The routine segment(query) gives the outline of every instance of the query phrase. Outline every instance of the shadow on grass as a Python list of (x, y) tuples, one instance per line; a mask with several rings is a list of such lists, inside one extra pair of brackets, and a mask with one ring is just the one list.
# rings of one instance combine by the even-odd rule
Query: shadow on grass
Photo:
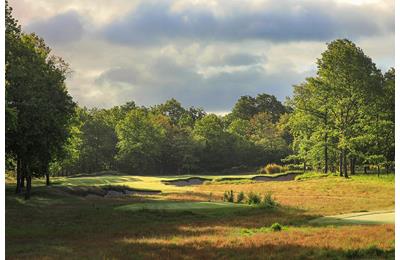
[[(311, 226), (308, 221), (321, 216), (309, 216), (303, 210), (286, 207), (269, 208), (245, 207), (217, 207), (194, 209), (188, 209), (183, 205), (177, 206), (177, 200), (160, 201), (161, 197), (155, 198), (130, 196), (118, 198), (99, 199), (76, 196), (67, 196), (63, 193), (54, 192), (58, 188), (38, 187), (33, 190), (32, 199), (26, 202), (20, 201), (22, 197), (14, 195), (14, 187), (6, 185), (6, 258), (116, 258), (121, 259), (130, 258), (148, 259), (161, 258), (165, 259), (194, 258), (202, 259), (209, 258), (240, 259), (263, 258), (337, 258), (374, 256), (381, 257), (391, 256), (393, 252), (375, 248), (343, 250), (310, 246), (302, 246), (294, 244), (278, 245), (264, 241), (261, 246), (249, 243), (241, 235), (230, 237), (232, 230), (245, 229), (257, 229), (268, 227), (277, 222), (284, 226), (296, 227)], [(173, 205), (168, 211), (162, 208), (149, 209), (121, 210), (121, 208), (139, 204), (152, 205), (157, 203)], [(191, 237), (203, 237), (193, 242), (184, 240)], [(229, 243), (223, 241), (228, 238)]]

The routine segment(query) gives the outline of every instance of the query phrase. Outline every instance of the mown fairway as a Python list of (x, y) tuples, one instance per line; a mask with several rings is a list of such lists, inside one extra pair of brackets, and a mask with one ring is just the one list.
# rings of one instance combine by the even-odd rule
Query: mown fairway
[[(201, 185), (179, 187), (161, 182), (179, 177), (154, 177), (105, 175), (93, 177), (55, 178), (51, 187), (46, 187), (42, 181), (35, 182), (31, 201), (26, 201), (20, 196), (14, 195), (14, 184), (10, 181), (6, 186), (6, 258), (11, 259), (21, 258), (70, 259), (111, 259), (141, 259), (158, 258), (163, 259), (220, 258), (224, 259), (275, 258), (279, 259), (308, 258), (394, 258), (394, 224), (377, 224), (363, 225), (345, 222), (339, 223), (312, 221), (319, 217), (347, 213), (394, 209), (394, 175), (382, 176), (354, 176), (349, 179), (334, 177), (314, 178), (298, 181), (272, 182), (253, 182), (245, 179), (237, 180), (221, 180), (221, 176), (201, 176), (210, 179)], [(271, 209), (223, 202), (222, 197), (225, 190), (264, 193), (271, 190), (281, 206)], [(124, 196), (104, 197), (93, 194), (104, 185), (123, 185), (139, 192)], [(274, 232), (269, 228), (275, 221), (284, 226), (281, 232)], [(145, 192), (161, 190), (159, 194)], [(229, 176), (245, 178), (247, 176)]]

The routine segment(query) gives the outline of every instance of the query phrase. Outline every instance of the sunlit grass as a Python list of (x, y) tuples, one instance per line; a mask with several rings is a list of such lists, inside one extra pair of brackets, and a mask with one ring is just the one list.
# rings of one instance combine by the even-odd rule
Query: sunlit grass
[[(284, 258), (288, 259), (301, 258), (321, 259), (334, 258), (339, 259), (353, 257), (392, 258), (394, 250), (394, 224), (360, 226), (347, 223), (313, 223), (312, 220), (325, 215), (356, 212), (367, 212), (378, 209), (392, 209), (394, 205), (394, 175), (354, 176), (349, 179), (332, 176), (321, 178), (310, 178), (300, 181), (270, 182), (249, 182), (241, 180), (211, 181), (205, 185), (180, 187), (165, 185), (162, 181), (182, 177), (178, 176), (157, 177), (149, 176), (102, 175), (104, 176), (71, 178), (61, 177), (52, 179), (53, 186), (46, 187), (43, 180), (35, 180), (31, 201), (25, 201), (21, 196), (14, 196), (14, 186), (8, 182), (6, 190), (6, 258), (95, 259), (126, 259), (134, 256), (140, 259), (179, 259), (183, 255), (201, 259), (215, 259)], [(104, 185), (123, 186), (139, 189), (162, 190), (161, 195), (134, 195), (112, 198), (92, 198), (60, 192), (62, 187), (74, 188), (100, 186)], [(236, 196), (239, 191), (264, 194), (270, 190), (281, 206), (273, 209), (265, 209), (239, 204), (222, 202), (222, 194), (228, 190), (233, 190)], [(270, 226), (278, 222), (283, 228), (278, 232), (272, 232)], [(208, 178), (214, 179), (227, 177), (216, 175)]]

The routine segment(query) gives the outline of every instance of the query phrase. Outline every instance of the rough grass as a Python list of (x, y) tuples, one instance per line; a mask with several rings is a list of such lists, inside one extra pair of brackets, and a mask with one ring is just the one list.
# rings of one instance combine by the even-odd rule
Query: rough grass
[(212, 184), (193, 187), (193, 191), (207, 193), (211, 192), (217, 196), (222, 196), (223, 192), (227, 190), (232, 190), (236, 192), (244, 191), (246, 193), (253, 191), (262, 194), (268, 191), (272, 192), (276, 200), (281, 204), (304, 210), (309, 214), (313, 214), (330, 215), (371, 210), (391, 209), (394, 208), (394, 174), (378, 176), (353, 176), (348, 179), (336, 176), (331, 176), (323, 178), (311, 178), (307, 180), (300, 181), (278, 182), (265, 182), (234, 184)]
[[(42, 181), (35, 181), (31, 201), (26, 201), (13, 193), (14, 187), (11, 182), (6, 185), (6, 259), (155, 259), (213, 259), (217, 258), (228, 259), (292, 259), (301, 258), (305, 259), (394, 258), (394, 224), (372, 225), (314, 225), (309, 221), (320, 216), (388, 208), (394, 208), (394, 177), (357, 176), (347, 179), (332, 177), (284, 182), (237, 183), (233, 184), (221, 183), (187, 187), (175, 187), (163, 184), (160, 180), (171, 179), (175, 177), (107, 176), (54, 179), (55, 187), (44, 187)], [(127, 196), (119, 198), (106, 198), (96, 199), (70, 195), (58, 191), (57, 185), (72, 188), (83, 186), (124, 185), (134, 188), (163, 190), (163, 194), (151, 196)], [(257, 192), (261, 194), (271, 191), (282, 207), (269, 209), (245, 206), (218, 206), (222, 199), (223, 192), (231, 189), (236, 192)], [(272, 232), (270, 228), (273, 223), (280, 223), (283, 227), (280, 232)]]

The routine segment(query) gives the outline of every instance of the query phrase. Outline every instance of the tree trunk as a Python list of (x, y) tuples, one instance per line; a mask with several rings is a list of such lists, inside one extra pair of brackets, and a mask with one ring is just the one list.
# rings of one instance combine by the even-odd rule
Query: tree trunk
[(21, 187), (21, 177), (22, 173), (21, 164), (21, 158), (20, 160), (17, 156), (17, 174), (16, 179), (17, 183), (16, 188), (16, 194), (17, 194), (21, 193), (22, 188)]
[(343, 150), (341, 150), (340, 155), (340, 163), (339, 168), (340, 172), (340, 176), (343, 176)]
[(24, 161), (22, 159), (21, 164), (21, 171), (20, 180), (20, 184), (21, 192), (22, 190), (25, 186), (25, 182), (26, 170), (26, 165)]
[(364, 174), (367, 174), (367, 166), (364, 166)]
[(344, 176), (346, 178), (348, 178), (348, 172), (347, 165), (348, 167), (347, 160), (347, 152), (345, 149), (343, 152), (343, 160)]
[(306, 172), (306, 162), (304, 160), (303, 167), (303, 172)]
[(351, 158), (350, 161), (350, 175), (354, 175), (355, 173), (355, 158)]
[(50, 186), (50, 178), (48, 169), (46, 166), (45, 170), (46, 180), (46, 186)]
[(378, 164), (378, 178), (380, 175), (380, 166)]
[(325, 128), (324, 145), (324, 164), (325, 162), (324, 172), (325, 174), (328, 173), (328, 134), (326, 130), (327, 126), (327, 112), (325, 112), (324, 122), (325, 124)]
[(328, 173), (328, 153), (327, 138), (327, 133), (325, 133), (325, 140), (324, 155), (325, 162), (323, 163), (325, 163), (324, 168), (324, 173)]
[(26, 200), (30, 199), (31, 191), (31, 177), (32, 179), (30, 170), (27, 166), (26, 177), (26, 181), (27, 181), (26, 185), (26, 189), (25, 198)]

